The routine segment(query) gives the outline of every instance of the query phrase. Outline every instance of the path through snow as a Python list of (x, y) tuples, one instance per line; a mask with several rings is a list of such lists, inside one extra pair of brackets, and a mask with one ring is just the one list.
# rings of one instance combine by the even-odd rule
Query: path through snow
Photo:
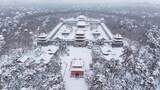
[(86, 71), (89, 70), (89, 65), (92, 61), (91, 56), (91, 50), (87, 49), (88, 48), (74, 47), (68, 47), (69, 51), (69, 56), (66, 55), (61, 58), (62, 60), (62, 74), (64, 74), (64, 78), (66, 90), (88, 90), (88, 88), (87, 83), (86, 83), (84, 78), (71, 78), (70, 75), (70, 64), (72, 60), (72, 59), (76, 58), (80, 58), (84, 60), (84, 64)]

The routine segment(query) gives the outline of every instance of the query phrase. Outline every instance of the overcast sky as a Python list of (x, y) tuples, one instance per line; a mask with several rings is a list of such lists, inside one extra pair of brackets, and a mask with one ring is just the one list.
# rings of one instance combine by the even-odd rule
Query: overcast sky
[(18, 2), (25, 3), (23, 2), (27, 3), (25, 2), (30, 3), (30, 2), (39, 3), (44, 3), (51, 2), (49, 3), (53, 2), (51, 3), (58, 2), (63, 3), (61, 2), (66, 3), (89, 3), (87, 2), (92, 3), (96, 3), (94, 2), (103, 3), (121, 3), (119, 2), (123, 3), (128, 2), (134, 3), (132, 2), (143, 2), (156, 3), (160, 3), (160, 0), (0, 0), (1, 4), (2, 2), (5, 3), (9, 3)]

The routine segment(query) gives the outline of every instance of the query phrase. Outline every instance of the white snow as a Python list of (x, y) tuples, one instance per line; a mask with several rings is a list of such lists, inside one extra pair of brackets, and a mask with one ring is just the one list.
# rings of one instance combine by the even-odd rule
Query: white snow
[(78, 21), (77, 24), (77, 26), (86, 26), (88, 24), (84, 21)]
[(109, 39), (113, 39), (113, 34), (112, 33), (104, 23), (101, 23), (101, 25), (104, 31), (108, 34), (109, 38)]
[(3, 35), (0, 35), (0, 41), (3, 41), (4, 39)]
[(46, 38), (47, 36), (47, 34), (46, 33), (42, 33), (37, 37), (42, 38)]
[(66, 35), (67, 33), (67, 35), (71, 33), (71, 31), (72, 30), (66, 29), (61, 33), (64, 35)]
[(121, 47), (116, 48), (112, 48), (109, 44), (105, 44), (105, 45), (101, 47), (101, 49), (103, 53), (103, 54), (107, 54), (109, 55), (104, 55), (107, 60), (113, 59), (112, 58), (121, 60), (123, 58), (119, 57), (123, 54), (123, 50), (125, 50)]
[[(86, 82), (85, 81), (85, 74), (90, 71), (90, 64), (92, 63), (91, 50), (87, 48), (83, 47), (79, 47), (67, 46), (68, 52), (69, 53), (60, 57), (62, 62), (62, 69), (61, 71), (64, 79), (65, 85), (65, 89), (68, 90), (88, 90), (88, 86)], [(74, 24), (69, 26), (67, 23), (68, 21), (69, 23), (69, 18), (67, 22), (66, 20), (65, 23), (62, 22), (57, 25), (47, 36), (46, 35), (42, 35), (42, 37), (46, 37), (47, 40), (53, 40), (57, 38), (58, 38), (70, 41), (75, 40), (76, 40), (76, 34), (82, 34), (82, 36), (78, 36), (86, 40), (90, 40), (93, 41), (104, 38), (104, 39), (108, 40), (108, 41), (113, 39), (113, 36), (110, 30), (106, 27), (104, 23), (101, 23), (92, 19), (88, 19), (84, 21), (75, 21)], [(40, 63), (43, 59), (43, 63), (48, 63), (51, 59), (53, 55), (54, 54), (55, 54), (58, 49), (58, 47), (53, 45), (48, 45), (50, 46), (45, 46), (39, 47), (36, 49), (27, 53), (21, 58), (20, 59), (21, 62), (25, 62), (29, 64), (31, 62), (34, 60), (36, 63)], [(110, 44), (109, 45), (108, 43), (103, 46), (100, 46), (101, 49), (98, 50), (103, 53), (104, 57), (108, 60), (112, 59), (113, 58), (117, 59), (121, 59), (120, 55), (122, 54), (123, 48), (112, 48)], [(84, 71), (84, 75), (83, 78), (77, 78), (71, 77), (70, 78), (71, 70), (75, 69), (79, 71)], [(76, 25), (76, 24), (81, 25), (86, 25), (87, 22), (87, 26), (84, 28), (78, 28)], [(72, 66), (82, 66), (82, 68), (72, 68)], [(97, 25), (96, 26), (94, 29), (92, 29), (91, 24)], [(73, 62), (74, 59), (78, 59), (80, 61), (76, 62)], [(99, 35), (94, 36), (94, 33)], [(103, 79), (103, 76), (100, 77)], [(73, 20), (72, 18), (70, 22)]]
[(84, 63), (82, 59), (75, 59), (71, 61), (71, 67), (70, 71), (84, 71)]
[(84, 60), (78, 59), (80, 60), (76, 59), (73, 59), (71, 62), (73, 67), (76, 66), (80, 67), (79, 66), (83, 67), (84, 62), (82, 61)]
[(27, 60), (32, 61), (36, 61), (34, 62), (38, 63), (42, 62), (41, 59), (42, 61), (43, 59), (43, 63), (48, 63), (51, 59), (53, 55), (58, 49), (58, 47), (56, 46), (51, 45), (47, 46), (41, 47), (34, 49), (36, 50), (30, 51), (22, 56), (19, 60), (19, 61), (23, 62), (23, 63), (27, 61), (28, 62)]
[(58, 24), (49, 34), (46, 39), (48, 40), (52, 38), (57, 32), (59, 29), (59, 27), (60, 29), (63, 24), (62, 22)]
[(90, 56), (91, 52), (90, 50), (86, 48), (74, 47), (70, 46), (72, 47), (67, 48), (69, 49), (69, 56), (65, 55), (67, 56), (62, 57), (62, 67), (63, 65), (62, 73), (64, 74), (64, 78), (66, 89), (67, 90), (87, 90), (87, 88), (88, 88), (84, 78), (71, 78), (70, 75), (71, 61), (75, 58), (80, 58), (85, 61), (84, 62), (85, 71), (89, 70), (89, 66), (92, 62), (91, 55)]
[(83, 15), (81, 15), (77, 17), (77, 20), (87, 20), (87, 17)]
[(81, 35), (85, 34), (84, 30), (78, 30), (77, 29), (76, 34), (83, 34)]
[[(57, 33), (52, 39), (54, 39), (58, 37), (66, 40), (70, 40), (74, 39), (74, 34), (75, 36), (74, 32), (75, 34), (75, 30), (70, 30), (72, 31), (68, 34), (70, 35), (63, 35), (64, 31), (64, 30), (68, 29), (66, 25), (63, 25)], [(75, 27), (71, 27), (74, 29), (75, 29)]]
[(24, 56), (22, 57), (21, 57), (19, 61), (21, 61), (23, 64), (29, 57), (28, 56)]
[[(74, 40), (75, 39), (75, 35), (78, 33), (83, 34), (85, 34), (86, 39), (89, 40), (93, 40), (94, 41), (95, 40), (105, 38), (103, 39), (109, 40), (109, 39), (108, 36), (109, 38), (108, 33), (107, 35), (101, 26), (97, 24), (97, 28), (95, 30), (91, 30), (91, 25), (86, 27), (82, 29), (75, 27), (77, 26), (72, 26), (72, 29), (68, 35), (63, 35), (63, 33), (64, 33), (67, 28), (68, 30), (67, 25), (63, 24), (59, 31), (57, 33), (52, 39), (54, 39), (58, 37), (59, 38), (66, 40)], [(93, 32), (96, 31), (97, 30), (100, 35), (101, 36), (95, 37), (93, 36)]]

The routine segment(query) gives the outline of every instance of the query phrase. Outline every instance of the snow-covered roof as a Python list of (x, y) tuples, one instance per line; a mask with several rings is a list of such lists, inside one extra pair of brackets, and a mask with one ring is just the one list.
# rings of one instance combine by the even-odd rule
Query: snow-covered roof
[(47, 46), (42, 48), (42, 52), (43, 51), (47, 53), (51, 53), (49, 52), (55, 53), (58, 49), (58, 47), (56, 46), (51, 45), (53, 46)]
[(86, 26), (87, 25), (86, 21), (78, 21), (77, 24), (77, 26)]
[(59, 47), (51, 45), (49, 46), (43, 47), (40, 49), (38, 48), (34, 50), (31, 52), (26, 53), (25, 55), (21, 57), (18, 61), (22, 61), (20, 62), (24, 63), (29, 59), (31, 59), (31, 61), (35, 60), (36, 63), (40, 63), (43, 59), (43, 63), (48, 63), (51, 59), (54, 53), (57, 53), (55, 52), (59, 49), (57, 48)]
[(96, 34), (100, 35), (101, 34), (98, 30), (95, 30), (91, 33), (98, 35)]
[(78, 59), (73, 59), (71, 63), (72, 63), (72, 67), (76, 66), (77, 67), (83, 67), (84, 62), (82, 61), (84, 60)]
[(21, 61), (23, 63), (31, 57), (27, 56), (23, 56), (18, 60)]
[(29, 31), (27, 30), (29, 29), (24, 29), (25, 32)]
[(122, 47), (118, 48), (113, 48), (109, 45), (107, 44), (103, 46), (101, 46), (102, 53), (104, 54), (105, 58), (105, 59), (109, 60), (113, 58), (117, 59), (121, 59), (121, 57), (119, 56), (121, 56), (123, 52), (123, 48)]
[(88, 18), (86, 17), (87, 16), (81, 15), (76, 18), (79, 20), (86, 20)]
[(122, 39), (123, 37), (122, 38), (121, 34), (117, 34), (113, 37), (115, 38)]
[(61, 33), (64, 34), (69, 34), (71, 31), (72, 30), (66, 29)]
[(84, 68), (71, 68), (71, 71), (84, 71)]
[(113, 39), (113, 34), (112, 33), (104, 23), (101, 23), (101, 25), (106, 34), (108, 35), (109, 39)]
[(86, 33), (82, 30), (78, 30), (77, 29), (76, 34), (82, 34), (82, 35)]
[(0, 35), (0, 41), (3, 40), (4, 40), (4, 39), (3, 35)]
[[(101, 22), (95, 22), (94, 18), (93, 21), (91, 18), (87, 18), (87, 21), (84, 21), (84, 20), (79, 21), (79, 24), (86, 24), (86, 22), (87, 22), (87, 27), (83, 28), (81, 28), (77, 27), (78, 21), (75, 20), (73, 23), (75, 23), (71, 25), (72, 29), (68, 28), (67, 27), (69, 22), (71, 22), (68, 18), (67, 20), (69, 21), (65, 21), (67, 22), (61, 24), (61, 26), (57, 28), (56, 26), (55, 29), (53, 29), (51, 33), (48, 33), (50, 34), (46, 37), (50, 40), (55, 40), (56, 38), (65, 39), (63, 40), (73, 41), (75, 39), (75, 35), (78, 34), (79, 34), (78, 36), (80, 36), (80, 34), (84, 34), (85, 34), (85, 38), (88, 40), (92, 40), (95, 41), (95, 40), (104, 38), (105, 40), (110, 42), (112, 38), (112, 34), (108, 28), (106, 27), (104, 23), (102, 25)], [(63, 33), (67, 33), (69, 32), (65, 29), (68, 29), (72, 31), (69, 34), (65, 35), (63, 35)], [(92, 30), (91, 29), (92, 26), (96, 26), (96, 29)], [(99, 35), (99, 36), (95, 38), (96, 37), (92, 34), (95, 33)], [(80, 16), (80, 18), (83, 18), (83, 16)], [(100, 32), (100, 36), (99, 34)], [(48, 38), (49, 37), (51, 38)]]
[(86, 40), (87, 39), (76, 39), (74, 40), (82, 42)]
[(6, 29), (2, 29), (2, 32), (6, 32), (8, 30)]
[(46, 38), (47, 36), (47, 34), (46, 33), (42, 33), (37, 37), (42, 38)]

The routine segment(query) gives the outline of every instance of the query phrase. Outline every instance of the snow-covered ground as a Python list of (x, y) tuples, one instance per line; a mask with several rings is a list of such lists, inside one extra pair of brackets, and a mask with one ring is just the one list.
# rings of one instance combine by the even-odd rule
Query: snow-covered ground
[(68, 48), (69, 55), (64, 55), (66, 56), (61, 57), (62, 61), (62, 73), (64, 76), (64, 78), (66, 90), (88, 90), (87, 83), (86, 83), (84, 78), (76, 78), (70, 77), (70, 70), (71, 62), (74, 58), (79, 59), (80, 57), (83, 61), (84, 60), (85, 71), (88, 71), (89, 70), (89, 66), (91, 62), (92, 64), (91, 52), (92, 51), (86, 48), (76, 47), (71, 47), (73, 46), (69, 47)]

